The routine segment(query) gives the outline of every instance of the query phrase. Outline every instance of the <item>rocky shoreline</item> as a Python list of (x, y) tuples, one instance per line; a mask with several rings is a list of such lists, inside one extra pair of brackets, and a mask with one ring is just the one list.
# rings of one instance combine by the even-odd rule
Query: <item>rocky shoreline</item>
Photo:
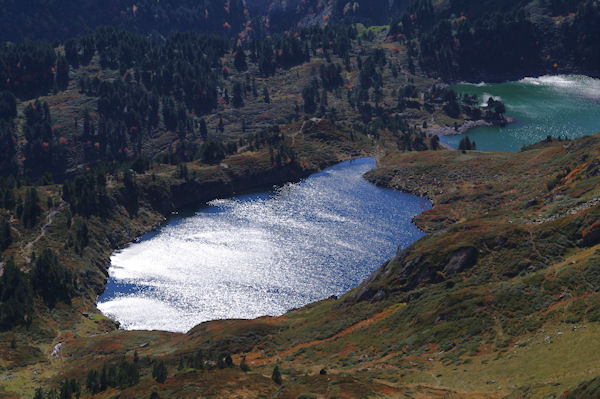
[(454, 127), (447, 126), (439, 127), (434, 127), (425, 129), (425, 133), (429, 136), (445, 136), (465, 134), (470, 130), (482, 126), (491, 126), (504, 127), (508, 124), (514, 123), (516, 121), (512, 118), (508, 117), (504, 117), (500, 120), (488, 120), (484, 119), (476, 120), (468, 120), (464, 121), (461, 125)]

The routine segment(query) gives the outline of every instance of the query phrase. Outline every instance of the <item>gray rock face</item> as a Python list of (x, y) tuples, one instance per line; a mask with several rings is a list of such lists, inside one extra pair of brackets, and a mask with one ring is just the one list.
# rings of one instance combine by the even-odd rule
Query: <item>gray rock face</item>
[(59, 357), (60, 351), (62, 344), (63, 343), (59, 343), (55, 345), (51, 354), (52, 357), (57, 358)]
[(399, 277), (403, 278), (407, 278), (411, 275), (412, 275), (415, 270), (417, 265), (421, 262), (423, 256), (422, 254), (418, 254), (417, 256), (410, 260), (405, 263), (399, 273)]
[[(443, 268), (439, 264), (435, 265), (428, 261), (424, 255), (420, 253), (410, 259), (413, 247), (409, 247), (401, 251), (389, 262), (384, 264), (359, 286), (352, 298), (359, 302), (366, 301), (375, 302), (380, 301), (388, 297), (389, 293), (376, 282), (391, 277), (397, 287), (392, 289), (407, 292), (412, 290), (424, 283), (438, 283), (444, 280), (443, 276), (448, 277), (455, 275), (475, 265), (479, 254), (478, 248), (468, 246), (460, 248), (454, 251)], [(391, 276), (395, 271), (396, 275)]]
[(451, 256), (448, 262), (444, 268), (443, 273), (447, 276), (452, 276), (459, 273), (468, 268), (476, 264), (478, 256), (478, 250), (473, 247), (464, 247), (456, 250)]

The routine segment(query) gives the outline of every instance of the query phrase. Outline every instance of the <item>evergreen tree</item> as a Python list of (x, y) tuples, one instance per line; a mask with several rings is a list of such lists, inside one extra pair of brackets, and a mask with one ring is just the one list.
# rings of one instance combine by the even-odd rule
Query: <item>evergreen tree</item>
[(475, 149), (472, 142), (470, 140), (468, 136), (464, 138), (459, 142), (459, 150), (463, 151), (464, 152), (469, 150), (473, 150)]
[(487, 104), (488, 105), (488, 109), (491, 110), (493, 109), (496, 115), (501, 115), (505, 113), (506, 112), (506, 108), (504, 104), (500, 101), (490, 97)]
[(244, 356), (241, 361), (240, 365), (240, 369), (244, 372), (246, 372), (250, 371), (250, 367), (248, 366), (246, 361), (246, 357)]
[(37, 190), (33, 187), (26, 191), (25, 199), (23, 205), (23, 209), (21, 218), (23, 223), (24, 227), (28, 228), (32, 228), (37, 222), (38, 217), (41, 213), (41, 209), (39, 205), (39, 198)]
[(74, 379), (68, 380), (70, 379), (65, 379), (61, 385), (60, 392), (60, 399), (70, 399), (74, 396), (79, 397), (81, 390), (79, 383)]
[(199, 350), (189, 361), (189, 367), (191, 367), (200, 370), (204, 369), (204, 356), (202, 350)]
[(56, 66), (56, 61), (57, 57), (54, 48), (50, 42), (32, 41), (20, 41), (9, 45), (3, 44), (0, 48), (0, 60), (2, 79), (0, 79), (0, 89), (6, 89), (11, 91), (18, 97), (27, 97), (31, 98), (47, 94), (53, 87), (54, 83), (54, 75), (53, 70)]
[(12, 92), (8, 91), (2, 91), (0, 94), (0, 119), (4, 119), (11, 120), (15, 118), (17, 114), (16, 98)]
[(438, 150), (440, 146), (439, 141), (440, 143), (439, 137), (436, 135), (435, 135), (430, 138), (430, 146), (432, 150)]
[(102, 369), (99, 376), (99, 386), (100, 391), (103, 391), (107, 389), (109, 385), (108, 374), (107, 368), (106, 364), (105, 364)]
[(87, 247), (89, 243), (89, 232), (88, 227), (86, 222), (78, 220), (76, 224), (76, 248), (80, 254), (85, 247)]
[(136, 215), (139, 207), (138, 194), (138, 190), (136, 180), (135, 173), (129, 170), (124, 173), (124, 186), (122, 190), (124, 202), (124, 205), (131, 217)]
[[(0, 116), (0, 176), (14, 176), (18, 174), (19, 166), (17, 159), (16, 132), (15, 124), (11, 121), (2, 120)], [(6, 209), (11, 209), (6, 204), (6, 200), (5, 196), (12, 195), (12, 190), (2, 189), (0, 187), (0, 207), (4, 207)]]
[(224, 358), (224, 356), (222, 354), (217, 357), (217, 368), (220, 369), (224, 369), (226, 366)]
[(166, 381), (167, 375), (167, 369), (164, 363), (165, 362), (161, 360), (161, 361), (154, 364), (152, 374), (153, 378), (159, 383), (163, 383)]
[(8, 248), (12, 241), (11, 229), (10, 224), (8, 220), (0, 220), (0, 252)]
[(64, 90), (67, 88), (69, 81), (69, 63), (65, 57), (61, 55), (57, 58), (56, 76), (56, 80), (57, 86), (59, 90)]
[(35, 393), (33, 399), (44, 399), (44, 396), (42, 388), (37, 388), (35, 391)]
[(325, 111), (328, 106), (328, 99), (327, 92), (324, 88), (321, 95), (321, 106), (322, 112), (326, 112)]
[(222, 117), (220, 117), (219, 120), (218, 127), (218, 131), (219, 129), (220, 133), (223, 133), (224, 131), (224, 121)]
[(77, 40), (73, 39), (69, 39), (64, 43), (65, 55), (68, 61), (75, 69), (79, 67), (79, 44)]
[(100, 383), (98, 377), (98, 373), (97, 371), (92, 369), (93, 370), (89, 370), (86, 379), (86, 390), (91, 393), (94, 394), (100, 392)]
[(199, 129), (200, 131), (200, 135), (203, 141), (207, 141), (208, 137), (208, 131), (206, 123), (204, 119), (202, 118), (200, 121), (200, 125)]
[(455, 91), (451, 89), (443, 91), (442, 95), (446, 103), (443, 108), (447, 115), (453, 118), (459, 118), (461, 111), (460, 106), (458, 102), (458, 97)]
[(4, 266), (3, 273), (0, 279), (0, 330), (6, 330), (18, 325), (28, 325), (31, 321), (33, 309), (33, 296), (28, 276), (15, 265), (13, 258), (10, 258)]
[(95, 176), (90, 173), (77, 176), (74, 181), (67, 181), (63, 184), (62, 193), (62, 198), (70, 204), (72, 212), (85, 216), (96, 215), (102, 215), (106, 210), (106, 180), (104, 174), (100, 173)]
[(119, 364), (118, 370), (117, 369), (111, 385), (114, 386), (119, 386), (120, 388), (124, 388), (136, 385), (139, 381), (140, 376), (138, 367), (136, 363), (129, 363), (128, 361), (124, 361)]
[(72, 273), (63, 265), (59, 261), (56, 255), (49, 249), (45, 249), (42, 253), (36, 260), (32, 268), (32, 285), (35, 291), (44, 301), (52, 309), (58, 301), (69, 303), (73, 292), (73, 280)]
[(303, 90), (302, 94), (304, 103), (304, 112), (308, 114), (312, 114), (316, 112), (317, 108), (317, 104), (316, 103), (315, 98), (318, 94), (318, 90), (311, 86), (312, 87), (307, 87)]
[(240, 72), (247, 71), (246, 55), (244, 51), (241, 47), (237, 47), (234, 52), (235, 53), (234, 58), (234, 67)]
[(281, 385), (282, 383), (282, 378), (281, 374), (277, 365), (276, 365), (273, 371), (271, 379), (278, 385)]
[(244, 106), (243, 95), (243, 90), (241, 85), (239, 82), (235, 82), (233, 86), (233, 97), (232, 101), (233, 105), (235, 108), (239, 108)]

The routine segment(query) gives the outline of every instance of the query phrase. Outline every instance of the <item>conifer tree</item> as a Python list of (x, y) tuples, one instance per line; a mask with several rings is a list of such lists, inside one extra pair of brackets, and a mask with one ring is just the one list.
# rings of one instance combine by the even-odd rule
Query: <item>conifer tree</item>
[(69, 63), (65, 57), (61, 55), (57, 58), (56, 77), (56, 83), (59, 90), (64, 90), (67, 88), (69, 81)]
[(235, 82), (233, 86), (233, 97), (232, 101), (233, 105), (235, 108), (239, 108), (244, 106), (243, 95), (243, 90), (241, 85), (239, 82)]
[(16, 266), (12, 257), (4, 265), (3, 273), (0, 279), (0, 330), (9, 329), (17, 325), (28, 325), (31, 321), (31, 317), (33, 310), (33, 297), (30, 283), (27, 275)]
[(220, 117), (219, 120), (218, 127), (218, 131), (219, 129), (220, 133), (223, 133), (224, 131), (224, 121), (222, 117)]
[(240, 72), (246, 71), (247, 69), (246, 55), (244, 51), (241, 47), (238, 46), (235, 50), (234, 63), (235, 68)]
[(200, 135), (203, 141), (206, 141), (208, 138), (208, 132), (206, 123), (204, 119), (202, 118), (200, 121)]
[(246, 357), (244, 356), (241, 361), (240, 365), (240, 369), (245, 372), (246, 372), (250, 371), (250, 367), (248, 366), (246, 361)]
[(282, 379), (281, 374), (277, 365), (276, 365), (273, 371), (271, 379), (278, 385), (281, 385), (282, 383)]
[(161, 361), (154, 364), (152, 374), (153, 378), (159, 383), (163, 383), (166, 381), (167, 375), (167, 369), (164, 363), (165, 362), (161, 360)]

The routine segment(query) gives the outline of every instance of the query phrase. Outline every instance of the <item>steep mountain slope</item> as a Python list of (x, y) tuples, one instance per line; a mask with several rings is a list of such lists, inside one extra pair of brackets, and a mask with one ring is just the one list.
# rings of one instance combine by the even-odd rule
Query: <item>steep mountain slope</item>
[[(25, 2), (14, 0), (4, 1), (0, 10), (0, 41), (20, 41), (25, 39), (44, 40), (61, 40), (83, 34), (104, 25), (124, 28), (145, 33), (156, 33), (166, 35), (174, 32), (191, 31), (221, 33), (225, 35), (237, 35), (245, 24), (247, 17), (241, 0), (205, 0), (201, 1), (177, 0), (164, 0), (160, 1), (150, 0), (112, 0), (106, 1), (90, 0), (82, 1), (60, 0), (37, 0)], [(230, 27), (224, 26), (225, 22)]]
[(201, 2), (168, 0), (160, 2), (149, 0), (112, 0), (108, 2), (54, 0), (29, 2), (7, 1), (0, 10), (0, 39), (15, 41), (27, 39), (61, 40), (93, 31), (99, 26), (107, 25), (160, 37), (184, 31), (217, 33), (230, 39), (245, 42), (248, 37), (264, 38), (268, 35), (310, 26), (341, 23), (390, 24), (390, 40), (412, 43), (410, 55), (418, 61), (424, 71), (448, 79), (486, 80), (511, 78), (537, 74), (578, 72), (596, 76), (600, 73), (598, 53), (600, 7), (597, 1), (529, 0), (498, 1), (494, 0), (479, 2), (452, 0), (435, 1), (427, 0), (328, 1), (206, 0)]
[(413, 2), (405, 14), (391, 23), (390, 39), (410, 42), (414, 51), (411, 55), (417, 57), (424, 71), (448, 79), (466, 79), (472, 81), (502, 80), (549, 73), (583, 73), (594, 76), (600, 74), (600, 60), (598, 56), (600, 6), (597, 1), (555, 1), (533, 0), (498, 1), (494, 0), (480, 2), (420, 0)]
[[(218, 33), (234, 39), (249, 26), (260, 35), (294, 29), (295, 27), (326, 24), (329, 19), (366, 22), (387, 23), (389, 16), (390, 6), (387, 0), (362, 0), (354, 2), (310, 0), (204, 0), (200, 1), (180, 0), (113, 0), (107, 1), (89, 0), (83, 1), (61, 0), (20, 2), (15, 0), (3, 1), (0, 11), (0, 41), (18, 41), (26, 39), (41, 40), (62, 40), (92, 31), (101, 26), (112, 26), (146, 34), (165, 35), (185, 31)], [(394, 9), (396, 13), (403, 9), (409, 1), (394, 2)]]

